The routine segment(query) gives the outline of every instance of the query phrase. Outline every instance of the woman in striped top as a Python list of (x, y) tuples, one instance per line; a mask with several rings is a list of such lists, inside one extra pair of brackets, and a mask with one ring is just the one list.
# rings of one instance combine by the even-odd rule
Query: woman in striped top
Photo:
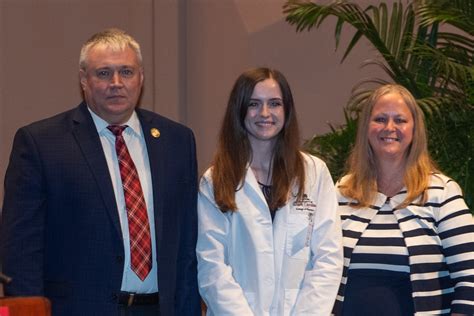
[(461, 190), (457, 183), (437, 171), (428, 154), (423, 114), (410, 92), (398, 85), (385, 85), (374, 91), (361, 113), (355, 146), (348, 162), (348, 173), (338, 183), (339, 210), (343, 226), (345, 264), (342, 280), (334, 310), (335, 315), (407, 315), (438, 314), (467, 315), (474, 314), (474, 220), (463, 199)]

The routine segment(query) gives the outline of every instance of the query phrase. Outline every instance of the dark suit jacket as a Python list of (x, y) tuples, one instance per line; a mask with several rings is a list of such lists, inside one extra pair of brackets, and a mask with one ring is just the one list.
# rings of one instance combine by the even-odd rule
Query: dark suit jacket
[[(12, 277), (13, 281), (6, 289), (7, 295), (44, 295), (52, 300), (53, 315), (117, 315), (117, 294), (120, 290), (123, 270), (124, 251), (117, 207), (106, 161), (97, 131), (86, 106), (83, 102), (79, 107), (19, 129), (16, 135), (5, 179), (5, 193), (3, 209), (3, 222), (0, 229), (0, 254), (3, 261), (4, 273)], [(195, 247), (197, 231), (196, 216), (197, 175), (194, 137), (191, 130), (154, 113), (137, 108), (137, 113), (143, 129), (149, 156), (153, 189), (161, 315), (200, 315), (197, 284)], [(158, 138), (151, 137), (150, 128), (157, 128), (162, 135)]]

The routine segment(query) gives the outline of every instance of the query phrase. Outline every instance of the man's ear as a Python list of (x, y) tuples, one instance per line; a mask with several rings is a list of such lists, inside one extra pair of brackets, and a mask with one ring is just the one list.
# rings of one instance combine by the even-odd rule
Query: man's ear
[(140, 69), (140, 70), (141, 85), (143, 85), (144, 81), (144, 70), (142, 66)]
[(80, 84), (83, 90), (85, 89), (86, 85), (87, 78), (85, 77), (87, 76), (85, 70), (80, 68), (79, 73)]

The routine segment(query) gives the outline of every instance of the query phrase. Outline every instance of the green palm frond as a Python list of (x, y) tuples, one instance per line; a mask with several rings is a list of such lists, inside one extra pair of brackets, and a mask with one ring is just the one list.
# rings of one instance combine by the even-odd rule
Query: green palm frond
[[(455, 50), (451, 47), (446, 49), (442, 47), (438, 49), (427, 45), (419, 45), (414, 48), (411, 53), (431, 60), (430, 76), (431, 80), (428, 92), (428, 94), (434, 94), (441, 97), (450, 97), (455, 100), (458, 99), (466, 99), (470, 88), (468, 87), (472, 71), (472, 66), (466, 65), (466, 59), (465, 52)], [(463, 106), (472, 106), (469, 104), (464, 104)]]
[(474, 2), (471, 0), (431, 0), (427, 1), (424, 1), (419, 4), (417, 8), (417, 14), (420, 20), (420, 24), (425, 25), (433, 24), (438, 22), (441, 23), (449, 24), (471, 35), (474, 35)]
[[(413, 94), (425, 114), (429, 137), (429, 149), (432, 156), (438, 163), (442, 171), (456, 179), (463, 188), (468, 205), (474, 205), (474, 123), (474, 43), (474, 0), (411, 0), (404, 6), (401, 1), (397, 1), (389, 8), (384, 1), (363, 9), (354, 1), (344, 1), (340, 0), (324, 5), (302, 0), (288, 0), (284, 7), (284, 13), (289, 24), (295, 25), (298, 32), (318, 27), (329, 17), (336, 17), (335, 35), (336, 49), (339, 49), (343, 29), (346, 25), (353, 26), (355, 32), (344, 51), (342, 63), (362, 39), (368, 40), (382, 57), (366, 61), (363, 66), (374, 65), (384, 71), (393, 82), (403, 85)], [(337, 128), (331, 125), (331, 131), (324, 135), (316, 135), (305, 144), (307, 149), (326, 160), (333, 176), (338, 179), (344, 169), (344, 162), (354, 141), (358, 113), (361, 104), (365, 102), (375, 87), (387, 83), (385, 78), (370, 78), (359, 81), (353, 89), (351, 98), (345, 108), (345, 124)], [(445, 23), (452, 27), (445, 28)]]
[(418, 104), (422, 109), (427, 118), (427, 119), (432, 117), (441, 115), (441, 109), (443, 109), (444, 105), (449, 103), (452, 100), (448, 98), (436, 97), (425, 97), (427, 98), (417, 99)]
[(474, 38), (469, 38), (459, 34), (447, 32), (440, 32), (438, 36), (439, 38), (437, 45), (441, 49), (445, 51), (451, 48), (456, 51), (463, 51), (466, 57), (466, 62), (472, 64), (474, 53)]
[[(351, 92), (351, 96), (346, 107), (349, 111), (358, 113), (361, 107), (367, 100), (373, 91), (374, 87), (378, 87), (392, 82), (382, 78), (366, 78), (355, 84)], [(376, 60), (366, 60), (362, 65), (362, 67), (365, 67), (373, 65), (377, 66), (383, 69), (389, 76), (393, 80), (396, 76), (392, 73), (390, 69), (384, 62)]]
[(296, 0), (290, 0), (283, 6), (287, 22), (296, 26), (297, 31), (309, 30), (315, 27), (319, 27), (326, 18), (335, 15), (338, 19), (335, 36), (336, 42), (336, 48), (338, 48), (343, 25), (348, 24), (355, 28), (356, 32), (346, 49), (343, 56), (342, 61), (347, 57), (362, 37), (366, 38), (382, 56), (390, 71), (389, 75), (405, 86), (409, 86), (412, 90), (417, 91), (417, 85), (413, 73), (407, 70), (406, 66), (409, 64), (407, 51), (413, 46), (416, 40), (413, 35), (415, 30), (415, 19), (413, 7), (409, 4), (405, 9), (399, 1), (394, 3), (390, 12), (387, 8), (387, 4), (382, 3), (378, 6), (370, 6), (365, 9), (352, 2), (344, 1), (336, 1), (327, 5), (322, 5), (311, 2)]
[(471, 211), (474, 204), (474, 126), (472, 123), (474, 120), (474, 111), (465, 109), (454, 109), (448, 103), (444, 103), (440, 108), (440, 113), (425, 117), (429, 136), (429, 149), (432, 156), (438, 164), (443, 172), (454, 178), (460, 184), (463, 189), (466, 200), (471, 207)]
[(357, 117), (352, 116), (348, 111), (344, 111), (345, 121), (345, 125), (337, 127), (330, 125), (331, 131), (324, 135), (316, 135), (305, 143), (303, 147), (306, 151), (323, 159), (327, 165), (334, 179), (340, 178), (345, 173), (345, 163), (350, 153), (357, 129)]

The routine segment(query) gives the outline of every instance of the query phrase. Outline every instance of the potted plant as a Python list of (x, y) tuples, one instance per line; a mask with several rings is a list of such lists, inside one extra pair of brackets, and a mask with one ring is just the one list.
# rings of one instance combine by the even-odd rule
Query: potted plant
[[(348, 56), (361, 38), (367, 39), (379, 53), (377, 57), (364, 63), (366, 65), (377, 65), (388, 75), (391, 81), (405, 86), (415, 97), (425, 114), (429, 137), (429, 149), (432, 156), (442, 171), (457, 181), (462, 186), (468, 206), (474, 206), (474, 34), (474, 6), (471, 0), (420, 0), (408, 1), (404, 6), (400, 0), (392, 4), (391, 8), (382, 0), (378, 6), (370, 5), (363, 9), (354, 1), (337, 1), (324, 5), (302, 0), (289, 0), (283, 7), (287, 22), (295, 26), (297, 31), (317, 29), (329, 15), (337, 18), (335, 29), (336, 49), (340, 44), (340, 38), (343, 27), (350, 24), (356, 31), (346, 48), (341, 63)], [(359, 107), (373, 90), (374, 86), (389, 83), (379, 78), (372, 78), (356, 84), (351, 97), (345, 109), (345, 124), (337, 127), (331, 126), (331, 131), (323, 135), (316, 135), (304, 144), (309, 151), (325, 159), (335, 179), (339, 178), (344, 170), (344, 164), (354, 141)]]

